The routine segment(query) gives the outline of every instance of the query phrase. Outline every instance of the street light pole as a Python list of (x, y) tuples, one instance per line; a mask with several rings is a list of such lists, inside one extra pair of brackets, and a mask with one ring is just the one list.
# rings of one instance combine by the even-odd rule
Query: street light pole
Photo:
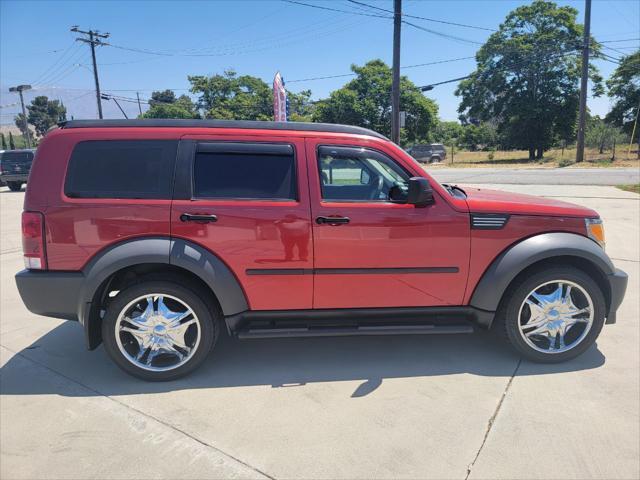
[(589, 63), (590, 31), (591, 11), (591, 0), (585, 0), (585, 9), (584, 32), (582, 59), (582, 72), (580, 92), (579, 103), (579, 114), (577, 138), (577, 143), (576, 162), (582, 162), (584, 157), (586, 114), (587, 91), (588, 85)]
[(8, 90), (11, 92), (18, 92), (20, 97), (22, 111), (23, 117), (25, 124), (25, 137), (27, 148), (31, 148), (31, 143), (30, 132), (28, 124), (26, 112), (23, 95), (23, 91), (32, 89), (31, 85), (20, 85), (16, 87), (12, 87)]
[(391, 139), (395, 144), (400, 144), (400, 57), (401, 35), (402, 14), (401, 7), (402, 0), (394, 0), (394, 26), (393, 49), (392, 83), (391, 102), (392, 106), (391, 125)]

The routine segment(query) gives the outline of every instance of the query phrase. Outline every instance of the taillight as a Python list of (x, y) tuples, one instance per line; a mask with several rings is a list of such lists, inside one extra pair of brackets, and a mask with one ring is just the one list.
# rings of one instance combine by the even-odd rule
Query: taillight
[(42, 214), (38, 212), (22, 212), (22, 239), (25, 268), (30, 269), (47, 269), (44, 242), (44, 218)]

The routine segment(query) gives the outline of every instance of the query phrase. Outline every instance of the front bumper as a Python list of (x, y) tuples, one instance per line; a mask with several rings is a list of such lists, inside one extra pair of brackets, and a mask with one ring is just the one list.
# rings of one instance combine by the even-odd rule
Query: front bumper
[(15, 275), (16, 283), (21, 297), (26, 307), (33, 313), (40, 315), (69, 320), (78, 320), (82, 287), (85, 279), (83, 274), (79, 272), (62, 272), (50, 271), (22, 270)]
[(608, 275), (608, 279), (610, 287), (610, 291), (611, 295), (609, 308), (607, 313), (606, 320), (607, 325), (616, 323), (616, 312), (623, 300), (626, 291), (628, 280), (628, 276), (624, 271), (617, 269), (613, 274)]

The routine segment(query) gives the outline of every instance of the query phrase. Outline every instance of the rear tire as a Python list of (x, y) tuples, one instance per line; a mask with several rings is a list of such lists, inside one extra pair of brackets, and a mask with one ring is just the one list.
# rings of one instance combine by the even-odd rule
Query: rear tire
[(10, 181), (12, 182), (7, 182), (7, 184), (10, 190), (14, 192), (20, 191), (22, 188), (22, 182), (18, 182)]
[(107, 307), (102, 323), (102, 336), (106, 351), (114, 362), (124, 371), (138, 378), (149, 381), (169, 381), (185, 376), (199, 367), (205, 360), (212, 349), (218, 337), (220, 317), (217, 311), (205, 302), (206, 292), (187, 282), (178, 283), (170, 280), (160, 280), (150, 277), (121, 290)]
[(606, 307), (604, 295), (597, 283), (583, 271), (571, 266), (559, 266), (534, 271), (518, 280), (507, 291), (497, 314), (497, 326), (514, 349), (527, 359), (541, 363), (559, 363), (579, 356), (594, 343), (601, 331), (605, 321)]

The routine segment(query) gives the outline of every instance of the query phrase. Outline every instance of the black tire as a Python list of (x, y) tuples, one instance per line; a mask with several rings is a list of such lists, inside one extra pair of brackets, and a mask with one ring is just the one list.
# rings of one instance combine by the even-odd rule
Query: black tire
[[(187, 281), (165, 280), (152, 277), (144, 278), (120, 291), (107, 307), (102, 323), (102, 338), (106, 351), (113, 361), (125, 372), (146, 381), (167, 381), (176, 379), (187, 375), (199, 367), (206, 359), (216, 342), (220, 329), (221, 315), (213, 303), (206, 304), (207, 293), (201, 289)], [(131, 361), (121, 352), (116, 339), (116, 326), (119, 315), (128, 304), (137, 298), (152, 293), (159, 293), (174, 297), (190, 307), (197, 317), (200, 330), (200, 340), (193, 355), (183, 364), (171, 370), (159, 371), (151, 371), (139, 367)]]
[(441, 161), (441, 157), (437, 156), (432, 156), (430, 159), (430, 163), (439, 163)]
[[(590, 276), (580, 269), (568, 265), (541, 269), (530, 272), (516, 280), (506, 292), (496, 316), (496, 326), (510, 345), (525, 358), (538, 363), (558, 363), (572, 359), (582, 354), (594, 343), (601, 331), (604, 324), (606, 311), (605, 299), (602, 291), (598, 285)], [(557, 353), (543, 353), (531, 347), (524, 339), (519, 327), (520, 320), (519, 315), (521, 306), (529, 294), (540, 285), (555, 280), (562, 280), (575, 283), (587, 292), (593, 304), (594, 315), (593, 322), (589, 331), (574, 347), (566, 351)]]
[(7, 182), (7, 184), (10, 190), (14, 192), (21, 191), (22, 187), (22, 182), (18, 182), (10, 181), (12, 182)]

